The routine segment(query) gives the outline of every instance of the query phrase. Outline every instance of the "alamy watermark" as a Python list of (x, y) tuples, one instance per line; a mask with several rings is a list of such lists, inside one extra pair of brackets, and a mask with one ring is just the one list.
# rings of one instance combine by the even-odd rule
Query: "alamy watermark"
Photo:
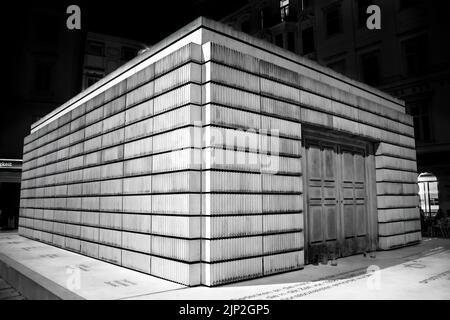
[(66, 273), (68, 276), (66, 280), (66, 288), (72, 291), (76, 291), (81, 289), (81, 269), (75, 266), (70, 266), (66, 268)]
[(81, 10), (79, 6), (77, 5), (71, 5), (67, 7), (66, 12), (69, 16), (66, 21), (66, 25), (69, 30), (80, 30), (81, 28)]
[[(192, 128), (188, 144), (192, 146), (197, 150), (201, 149), (203, 151), (195, 153), (191, 162), (194, 166), (201, 166), (206, 169), (223, 169), (247, 171), (275, 174), (279, 172), (281, 167), (280, 146), (282, 138), (280, 138), (279, 129), (227, 129), (220, 127), (207, 126), (203, 127), (201, 121), (197, 121)], [(179, 145), (180, 135), (173, 135), (170, 139), (164, 143), (169, 146)]]

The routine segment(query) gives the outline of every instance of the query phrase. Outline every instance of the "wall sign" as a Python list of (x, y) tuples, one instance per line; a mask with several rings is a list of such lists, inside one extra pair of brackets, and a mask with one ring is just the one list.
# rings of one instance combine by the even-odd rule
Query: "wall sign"
[(0, 159), (0, 170), (21, 170), (22, 168), (22, 160), (8, 159)]

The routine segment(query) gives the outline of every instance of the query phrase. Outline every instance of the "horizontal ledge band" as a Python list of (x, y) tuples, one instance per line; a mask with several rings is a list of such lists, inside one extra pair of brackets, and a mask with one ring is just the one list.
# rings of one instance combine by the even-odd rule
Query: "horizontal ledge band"
[[(258, 258), (262, 258), (277, 255), (303, 251), (304, 247), (303, 246), (298, 248), (293, 249), (250, 256), (240, 257), (220, 260), (212, 261), (206, 261), (201, 259), (194, 261), (188, 261), (180, 259), (149, 253), (138, 251), (131, 249), (125, 248), (103, 243), (96, 242), (79, 238), (73, 236), (63, 235), (55, 233), (51, 233), (41, 230), (25, 227), (21, 227), (26, 229), (50, 234), (81, 241), (101, 246), (104, 246), (120, 250), (123, 250), (158, 258), (169, 260), (190, 265), (200, 263), (210, 264), (214, 264), (230, 262), (241, 260), (248, 260)], [(62, 247), (58, 246), (53, 243), (48, 242), (41, 240), (28, 236), (29, 237), (24, 236), (24, 237), (60, 248), (68, 250), (82, 254), (81, 251), (77, 251), (71, 248), (67, 247)], [(106, 261), (110, 261), (108, 260), (99, 258), (99, 260)]]
[[(25, 207), (20, 208), (23, 209), (41, 210), (58, 211), (66, 211), (84, 213), (100, 213), (132, 215), (145, 215), (168, 216), (191, 217), (221, 217), (244, 216), (255, 216), (274, 215), (297, 214), (302, 214), (303, 210), (288, 211), (268, 212), (242, 213), (237, 213), (225, 214), (221, 213), (205, 214), (197, 213), (199, 214), (190, 214), (172, 213), (150, 212), (115, 211), (87, 210), (76, 209), (66, 208), (47, 208)], [(21, 217), (28, 218), (25, 216), (19, 216)]]
[[(45, 219), (29, 218), (31, 220), (35, 220), (60, 224), (64, 225), (77, 226), (81, 228), (85, 227), (102, 230), (113, 231), (128, 233), (158, 237), (175, 239), (189, 241), (202, 241), (204, 240), (211, 241), (233, 239), (250, 238), (255, 237), (263, 237), (277, 235), (293, 234), (298, 233), (303, 233), (304, 230), (302, 228), (298, 229), (285, 230), (274, 232), (266, 232), (251, 234), (245, 234), (229, 236), (217, 236), (209, 237), (203, 236), (191, 237), (187, 237), (157, 233), (137, 231), (128, 229), (118, 229), (96, 225), (86, 224), (73, 223), (69, 222), (60, 222), (52, 220)], [(39, 229), (34, 229), (48, 233), (53, 234), (64, 235), (57, 232)], [(24, 225), (19, 226), (26, 228), (32, 228)], [(80, 238), (80, 239), (89, 240), (89, 239)]]
[(419, 209), (419, 207), (417, 206), (401, 206), (397, 207), (377, 207), (377, 210), (390, 210), (407, 209)]
[(400, 219), (385, 221), (378, 221), (378, 224), (386, 224), (402, 222), (418, 221), (422, 221), (421, 220), (420, 218), (409, 218), (407, 219)]
[(181, 195), (185, 194), (214, 195), (292, 195), (294, 196), (303, 195), (303, 192), (276, 191), (169, 191), (165, 192), (159, 192), (137, 193), (118, 193), (114, 194), (110, 193), (96, 194), (84, 194), (50, 196), (28, 197), (21, 197), (21, 199), (59, 199), (82, 198), (101, 198), (124, 197), (141, 196), (164, 195)]
[[(58, 186), (64, 186), (87, 183), (107, 181), (139, 177), (159, 175), (175, 173), (186, 172), (196, 172), (200, 173), (205, 172), (221, 172), (249, 174), (262, 175), (287, 176), (295, 176), (297, 177), (302, 176), (302, 173), (276, 172), (266, 170), (260, 171), (243, 170), (231, 169), (217, 168), (199, 169), (188, 168), (182, 169), (165, 171), (149, 172), (136, 174), (124, 175), (114, 177), (93, 179), (85, 180), (82, 179), (78, 181), (65, 182), (49, 184), (31, 187), (22, 187), (21, 190), (25, 190), (42, 188)], [(32, 178), (22, 181), (28, 181), (36, 178)]]
[(417, 230), (415, 230), (404, 232), (394, 234), (386, 235), (378, 234), (379, 237), (381, 237), (385, 238), (398, 236), (403, 235), (415, 233), (421, 233), (421, 230), (419, 229)]

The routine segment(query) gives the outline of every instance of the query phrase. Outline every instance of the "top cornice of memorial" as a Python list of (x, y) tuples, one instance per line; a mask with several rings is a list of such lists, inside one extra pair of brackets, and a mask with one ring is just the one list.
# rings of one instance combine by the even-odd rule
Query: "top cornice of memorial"
[(325, 76), (329, 76), (343, 82), (373, 94), (399, 106), (404, 106), (404, 101), (396, 98), (384, 92), (352, 79), (320, 65), (316, 62), (300, 56), (261, 39), (257, 38), (236, 30), (222, 23), (203, 17), (199, 17), (180, 29), (159, 42), (153, 45), (145, 51), (120, 67), (74, 97), (38, 121), (32, 124), (31, 129), (32, 133), (49, 123), (55, 120), (82, 103), (78, 102), (92, 93), (100, 93), (109, 88), (108, 84), (115, 79), (177, 41), (197, 30), (203, 28), (231, 37), (255, 47), (265, 50), (289, 60), (293, 61), (303, 66), (319, 72)]

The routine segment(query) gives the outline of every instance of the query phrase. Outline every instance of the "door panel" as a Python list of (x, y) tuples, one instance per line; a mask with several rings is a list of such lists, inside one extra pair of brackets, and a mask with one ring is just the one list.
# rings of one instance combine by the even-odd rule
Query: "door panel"
[(324, 179), (333, 182), (336, 180), (335, 159), (335, 150), (331, 148), (327, 147), (323, 149), (324, 169), (323, 167), (324, 173)]
[(307, 145), (307, 160), (308, 176), (307, 180), (308, 192), (308, 206), (309, 240), (308, 257), (310, 261), (314, 260), (323, 250), (333, 251), (337, 245), (338, 225), (338, 204), (336, 159), (335, 156), (337, 150), (336, 146), (313, 142)]
[(354, 169), (353, 165), (354, 165), (353, 161), (353, 157), (351, 153), (347, 151), (343, 151), (342, 153), (343, 167), (343, 182), (353, 182), (353, 177)]
[(363, 236), (367, 234), (367, 221), (365, 212), (366, 208), (367, 207), (363, 204), (358, 204), (356, 207), (356, 225), (357, 235), (359, 236)]
[(356, 153), (355, 155), (354, 153), (355, 172), (355, 182), (359, 182), (364, 183), (365, 181), (365, 162), (364, 157), (362, 154)]
[(344, 222), (344, 235), (346, 239), (349, 238), (354, 237), (355, 233), (354, 232), (354, 207), (352, 203), (346, 204), (344, 202), (344, 216), (343, 214)]
[(326, 222), (327, 220), (326, 231), (326, 236), (327, 240), (337, 240), (337, 222), (338, 224), (337, 217), (338, 215), (337, 210), (337, 206), (335, 205), (325, 206)]
[(350, 148), (346, 146), (339, 146), (342, 165), (342, 169), (343, 175), (341, 183), (343, 198), (343, 219), (345, 242), (344, 249), (341, 251), (343, 256), (351, 255), (365, 250), (365, 246), (368, 244), (367, 223), (366, 181), (365, 176), (365, 153), (363, 149), (355, 148)]
[(323, 238), (322, 225), (322, 209), (320, 205), (316, 206), (311, 206), (310, 208), (311, 216), (310, 214), (311, 220), (310, 218), (311, 225), (310, 223), (311, 237), (311, 243), (313, 243), (322, 242)]
[(321, 153), (320, 146), (317, 146), (313, 145), (309, 148), (308, 157), (308, 165), (309, 179), (314, 180), (321, 180)]

